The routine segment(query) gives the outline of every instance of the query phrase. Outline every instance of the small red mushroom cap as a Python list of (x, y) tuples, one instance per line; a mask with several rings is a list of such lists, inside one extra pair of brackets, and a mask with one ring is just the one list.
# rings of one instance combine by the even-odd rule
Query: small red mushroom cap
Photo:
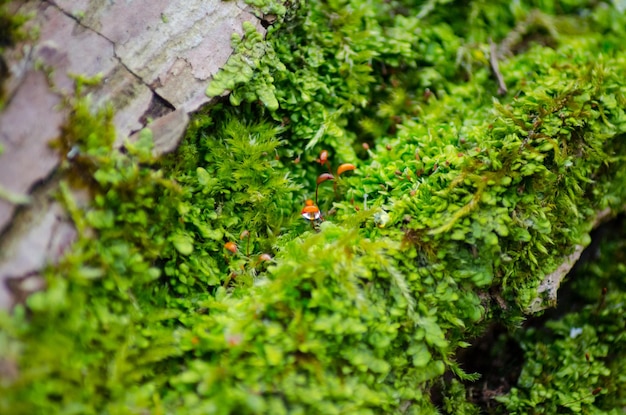
[(314, 204), (312, 200), (308, 200), (305, 202), (305, 206), (302, 210), (301, 213), (303, 217), (304, 218), (311, 221), (315, 220), (320, 219), (321, 215), (321, 213), (318, 207)]

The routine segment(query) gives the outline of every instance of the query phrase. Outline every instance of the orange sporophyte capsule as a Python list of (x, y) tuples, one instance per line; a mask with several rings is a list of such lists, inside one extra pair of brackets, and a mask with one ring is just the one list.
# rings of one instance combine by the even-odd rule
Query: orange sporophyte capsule
[(320, 175), (319, 175), (316, 182), (317, 184), (318, 185), (325, 181), (334, 179), (334, 177), (332, 174), (328, 173), (324, 173)]
[(320, 154), (319, 159), (320, 164), (324, 164), (327, 163), (328, 159), (328, 153), (326, 150), (322, 150)]
[(224, 248), (233, 253), (236, 253), (238, 249), (236, 244), (233, 242), (230, 241), (225, 243)]
[(337, 177), (346, 171), (348, 171), (355, 170), (356, 168), (357, 167), (350, 163), (344, 163), (339, 166), (337, 170)]

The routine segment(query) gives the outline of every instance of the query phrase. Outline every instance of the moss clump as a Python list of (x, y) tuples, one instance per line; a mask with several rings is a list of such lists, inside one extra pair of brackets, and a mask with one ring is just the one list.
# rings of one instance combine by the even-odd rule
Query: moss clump
[(281, 62), (275, 57), (274, 50), (264, 41), (263, 37), (256, 29), (254, 25), (245, 21), (243, 25), (244, 37), (240, 38), (237, 34), (233, 34), (233, 40), (232, 44), (234, 51), (233, 56), (214, 78), (206, 91), (208, 97), (214, 97), (223, 93), (227, 90), (236, 90), (229, 94), (230, 103), (237, 106), (243, 101), (251, 102), (259, 100), (268, 108), (272, 110), (278, 110), (278, 102), (275, 95), (275, 89), (271, 72), (276, 69), (272, 64)]
[[(0, 412), (19, 413), (247, 413), (477, 413), (477, 407), (467, 398), (464, 386), (476, 379), (455, 361), (458, 349), (466, 347), (493, 321), (517, 326), (539, 283), (576, 244), (586, 244), (595, 212), (606, 208), (621, 209), (626, 199), (623, 138), (626, 131), (622, 38), (626, 18), (605, 5), (582, 2), (563, 7), (547, 2), (506, 4), (477, 2), (457, 8), (430, 2), (414, 9), (404, 2), (352, 1), (305, 4), (261, 39), (247, 26), (245, 37), (234, 42), (240, 53), (209, 88), (211, 95), (232, 87), (235, 107), (217, 106), (195, 117), (179, 151), (159, 161), (152, 157), (149, 133), (123, 151), (111, 150), (110, 113), (89, 114), (85, 98), (72, 102), (74, 117), (66, 130), (70, 177), (81, 174), (93, 197), (93, 204), (79, 209), (64, 184), (60, 193), (82, 236), (59, 265), (46, 270), (49, 287), (0, 319), (2, 351), (21, 370), (18, 378), (1, 382)], [(302, 206), (315, 192), (316, 177), (328, 170), (319, 153), (327, 149), (331, 165), (354, 162), (357, 171), (320, 189), (318, 200), (326, 221), (312, 226), (300, 217)], [(598, 373), (618, 386), (623, 352), (593, 367), (588, 377), (570, 378), (553, 391), (560, 405), (576, 401)], [(509, 94), (494, 101), (498, 88), (487, 59), (489, 34), (500, 44), (514, 31), (523, 32), (517, 54), (499, 63)], [(527, 400), (528, 382), (501, 398), (500, 410), (524, 411), (545, 401)], [(591, 335), (594, 356), (611, 340), (607, 317)], [(621, 405), (618, 388), (602, 387), (603, 410)], [(529, 351), (541, 340), (530, 331), (518, 337)], [(542, 17), (541, 24), (519, 31), (531, 13)], [(573, 347), (569, 342), (555, 343), (554, 352)], [(434, 403), (430, 396), (435, 385), (443, 396)], [(561, 397), (565, 385), (577, 393)], [(616, 288), (614, 302), (626, 295)], [(529, 352), (529, 362), (543, 358)]]

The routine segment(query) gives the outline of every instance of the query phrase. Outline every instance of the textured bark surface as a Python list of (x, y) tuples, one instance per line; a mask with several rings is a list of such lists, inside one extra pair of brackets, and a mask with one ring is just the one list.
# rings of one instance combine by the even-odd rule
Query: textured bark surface
[(111, 103), (114, 108), (118, 144), (144, 127), (150, 120), (157, 152), (168, 152), (176, 147), (189, 119), (188, 114), (210, 101), (203, 93), (211, 78), (226, 62), (232, 53), (231, 38), (233, 33), (242, 33), (242, 23), (249, 20), (263, 33), (263, 28), (251, 9), (241, 1), (199, 0), (172, 1), (162, 0), (99, 1), (91, 0), (38, 1), (14, 2), (8, 6), (16, 12), (33, 15), (25, 26), (38, 32), (37, 38), (21, 43), (4, 54), (11, 74), (4, 82), (7, 100), (0, 114), (0, 191), (0, 236), (0, 308), (10, 307), (13, 296), (40, 285), (30, 278), (48, 262), (56, 260), (74, 237), (74, 232), (62, 209), (51, 196), (55, 189), (48, 181), (60, 161), (48, 144), (57, 138), (68, 114), (61, 104), (64, 96), (73, 94), (72, 73), (90, 77), (101, 74), (104, 80), (92, 95), (95, 106)]

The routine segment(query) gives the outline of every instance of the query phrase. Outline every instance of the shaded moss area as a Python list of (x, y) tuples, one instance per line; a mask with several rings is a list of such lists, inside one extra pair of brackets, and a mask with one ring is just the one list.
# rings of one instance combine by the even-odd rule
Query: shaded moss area
[[(150, 131), (120, 150), (112, 150), (111, 110), (91, 113), (88, 97), (78, 96), (68, 103), (74, 110), (61, 141), (65, 175), (59, 193), (81, 236), (60, 264), (45, 271), (49, 287), (0, 318), (2, 366), (16, 368), (0, 381), (0, 413), (102, 413), (277, 414), (480, 413), (470, 386), (480, 374), (468, 374), (457, 362), (458, 354), (495, 322), (511, 329), (519, 327), (540, 283), (579, 244), (587, 244), (595, 216), (604, 209), (621, 210), (626, 200), (626, 123), (624, 13), (609, 4), (593, 2), (543, 2), (505, 3), (432, 1), (417, 5), (409, 2), (355, 0), (299, 4), (289, 11), (272, 6), (281, 15), (264, 40), (247, 26), (243, 38), (233, 40), (238, 53), (208, 88), (209, 95), (232, 89), (227, 102), (196, 114), (178, 151), (159, 160), (152, 157)], [(546, 326), (552, 333), (521, 329), (511, 338), (525, 352), (522, 373), (511, 390), (501, 389), (487, 407), (495, 413), (539, 413), (618, 411), (623, 405), (623, 322), (624, 286), (614, 283), (601, 308), (593, 304)], [(306, 199), (315, 199), (316, 185), (323, 221), (308, 222), (300, 215)], [(624, 278), (617, 264), (609, 273), (585, 272), (581, 284), (603, 285), (604, 278)], [(493, 68), (490, 40), (499, 46), (499, 73), (509, 92), (502, 96)], [(94, 202), (83, 208), (71, 196), (70, 186), (89, 188)], [(349, 161), (357, 170), (318, 184), (317, 178)], [(609, 250), (622, 245), (620, 235)]]
[(529, 318), (516, 330), (508, 331), (501, 325), (494, 325), (469, 348), (458, 354), (459, 359), (468, 369), (484, 374), (477, 382), (466, 382), (468, 400), (479, 405), (484, 413), (502, 413), (502, 402), (506, 413), (622, 413), (624, 379), (620, 374), (624, 359), (625, 321), (623, 317), (624, 269), (624, 219), (623, 215), (592, 231), (592, 243), (587, 247), (580, 260), (559, 289), (559, 305), (542, 315)]
[(558, 316), (514, 333), (512, 339), (520, 345), (523, 351), (524, 361), (519, 378), (509, 394), (497, 398), (510, 413), (589, 413), (618, 414), (623, 412), (626, 380), (624, 373), (626, 342), (626, 321), (624, 317), (624, 293), (626, 289), (626, 264), (624, 238), (626, 228), (623, 216), (596, 236), (600, 241), (593, 246), (588, 259), (569, 276), (567, 296)]
[(7, 63), (3, 55), (6, 49), (14, 46), (19, 41), (25, 38), (26, 34), (20, 29), (27, 19), (27, 16), (11, 13), (8, 9), (9, 0), (1, 0), (0, 3), (0, 111), (4, 106), (6, 97), (5, 96), (4, 82), (10, 75)]
[(9, 12), (6, 5), (10, 0), (4, 0), (0, 2), (0, 51), (4, 51), (4, 48), (11, 47), (24, 36), (22, 35), (19, 30), (24, 22), (25, 18), (24, 16), (15, 15)]

